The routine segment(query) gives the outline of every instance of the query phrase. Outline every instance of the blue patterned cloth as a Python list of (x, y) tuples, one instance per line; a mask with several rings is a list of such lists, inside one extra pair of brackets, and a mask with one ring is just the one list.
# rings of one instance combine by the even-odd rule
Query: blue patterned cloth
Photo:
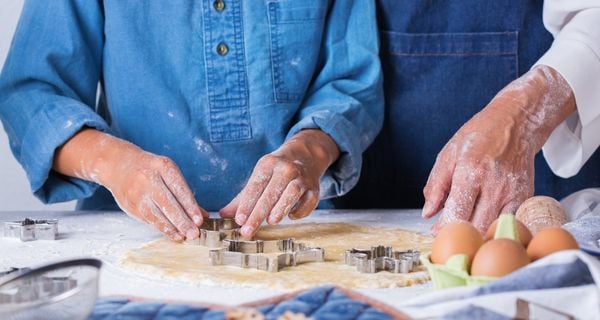
[[(289, 299), (274, 304), (260, 305), (256, 309), (264, 315), (266, 319), (276, 319), (286, 312), (299, 313), (303, 314), (314, 319), (332, 319), (381, 320), (392, 319), (392, 317), (368, 304), (349, 297), (339, 290), (332, 287), (319, 287), (301, 293)], [(175, 304), (168, 304), (132, 301), (124, 298), (103, 298), (98, 301), (88, 320), (144, 320), (148, 319), (157, 320), (168, 320), (172, 319), (183, 320), (203, 320), (224, 319), (226, 314), (222, 311), (215, 311), (208, 308)]]

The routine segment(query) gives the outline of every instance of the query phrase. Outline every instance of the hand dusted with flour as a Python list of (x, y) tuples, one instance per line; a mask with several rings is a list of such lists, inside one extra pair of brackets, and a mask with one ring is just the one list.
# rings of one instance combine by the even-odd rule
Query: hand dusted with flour
[(538, 66), (511, 83), (492, 100), (489, 105), (467, 122), (442, 149), (430, 174), (424, 193), (426, 200), (423, 210), (423, 216), (428, 219), (440, 212), (441, 216), (431, 230), (435, 233), (447, 223), (459, 220), (470, 221), (483, 233), (501, 212), (515, 212), (519, 205), (534, 193), (534, 158), (554, 128), (567, 118), (575, 109), (575, 101), (572, 90), (559, 73), (547, 66)]
[(221, 215), (225, 217), (234, 217), (238, 224), (243, 225), (241, 232), (244, 237), (252, 237), (262, 222), (266, 219), (269, 224), (277, 224), (286, 216), (295, 219), (306, 217), (315, 209), (319, 201), (319, 181), (327, 169), (339, 156), (339, 149), (333, 140), (320, 130), (304, 130), (294, 136), (274, 152), (261, 158), (255, 168), (246, 186), (242, 191), (233, 201), (220, 211)]
[(77, 134), (59, 149), (55, 158), (54, 169), (60, 173), (95, 182), (107, 188), (112, 194), (122, 210), (131, 216), (154, 226), (172, 240), (196, 239), (199, 235), (198, 227), (203, 223), (203, 216), (208, 217), (208, 213), (200, 208), (176, 164), (168, 158), (154, 155), (144, 151), (130, 143), (92, 129), (86, 129)]

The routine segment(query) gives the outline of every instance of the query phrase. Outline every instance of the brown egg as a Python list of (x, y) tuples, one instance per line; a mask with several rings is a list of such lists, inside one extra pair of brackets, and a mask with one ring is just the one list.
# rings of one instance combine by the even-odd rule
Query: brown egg
[(558, 251), (573, 249), (579, 249), (578, 243), (570, 233), (561, 227), (548, 227), (539, 232), (532, 240), (527, 249), (527, 253), (532, 261), (534, 261)]
[[(526, 247), (530, 242), (532, 238), (532, 235), (528, 228), (521, 222), (520, 221), (516, 221), (517, 226), (517, 230), (519, 237), (520, 242)], [(488, 241), (494, 238), (495, 230), (496, 232), (496, 227), (498, 223), (498, 219), (491, 224), (486, 233), (484, 237), (484, 241)]]
[(559, 202), (551, 197), (543, 196), (536, 196), (528, 199), (521, 204), (516, 213), (516, 218), (528, 227), (534, 237), (540, 230), (541, 230), (547, 227), (557, 227), (562, 225), (567, 222), (567, 219), (565, 211)]
[(451, 223), (442, 228), (434, 240), (432, 247), (431, 257), (431, 261), (436, 264), (445, 264), (450, 257), (456, 254), (464, 254), (468, 256), (468, 265), (472, 261), (475, 254), (479, 248), (483, 243), (483, 239), (478, 230), (469, 223), (462, 221), (464, 222)]
[(474, 257), (471, 269), (471, 275), (478, 276), (501, 277), (514, 271), (528, 264), (530, 261), (524, 248), (519, 242), (510, 239), (502, 238), (491, 240), (483, 244)]

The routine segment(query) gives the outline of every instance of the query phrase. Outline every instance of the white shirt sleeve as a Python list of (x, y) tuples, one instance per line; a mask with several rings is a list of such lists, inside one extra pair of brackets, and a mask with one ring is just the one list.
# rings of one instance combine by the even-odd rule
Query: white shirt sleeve
[(535, 65), (547, 65), (558, 71), (566, 80), (573, 90), (577, 106), (577, 111), (555, 129), (543, 147), (543, 153), (548, 164), (555, 174), (564, 178), (574, 176), (591, 156), (600, 145), (600, 0), (545, 0), (543, 17), (545, 27), (554, 35), (554, 41), (550, 49), (541, 58)]

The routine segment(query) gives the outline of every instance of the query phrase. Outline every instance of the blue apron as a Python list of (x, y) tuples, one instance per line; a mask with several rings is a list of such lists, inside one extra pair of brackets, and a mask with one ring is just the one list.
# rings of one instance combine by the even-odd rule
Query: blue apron
[[(424, 200), (422, 192), (437, 154), (460, 127), (491, 100), (503, 87), (527, 71), (551, 45), (552, 37), (544, 28), (542, 21), (542, 1), (524, 0), (378, 0), (378, 13), (386, 100), (385, 123), (380, 135), (365, 154), (361, 177), (357, 186), (347, 195), (333, 201), (337, 208), (421, 208)], [(560, 198), (583, 187), (600, 186), (600, 155), (597, 151), (577, 176), (569, 179), (562, 179), (553, 174), (540, 153), (536, 158), (535, 193)]]

